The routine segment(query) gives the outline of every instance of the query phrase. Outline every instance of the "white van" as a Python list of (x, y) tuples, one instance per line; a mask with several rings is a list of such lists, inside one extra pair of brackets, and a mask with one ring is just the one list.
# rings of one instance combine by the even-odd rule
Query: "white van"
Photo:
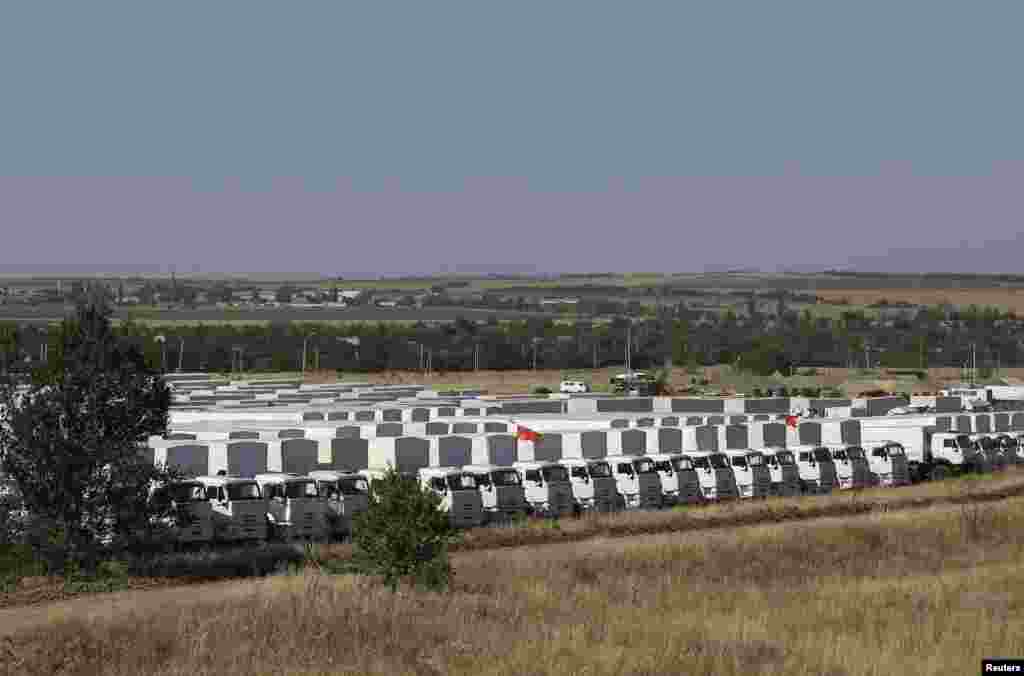
[(521, 475), (515, 468), (492, 465), (469, 465), (463, 467), (463, 471), (470, 473), (475, 477), (480, 495), (485, 522), (496, 522), (511, 521), (527, 513), (527, 504)]
[(369, 494), (368, 480), (362, 475), (352, 472), (343, 472), (332, 470), (315, 470), (308, 475), (316, 482), (318, 493), (326, 502), (325, 515), (330, 535), (342, 537), (351, 535), (355, 516), (368, 510)]
[(273, 533), (283, 539), (303, 538), (308, 539), (324, 539), (327, 533), (326, 500), (320, 497), (315, 479), (306, 476), (284, 473), (268, 473), (256, 474), (255, 479), (267, 501), (266, 514), (269, 526)]
[(482, 498), (474, 474), (455, 467), (443, 467), (439, 468), (421, 468), (417, 474), (422, 485), (438, 493), (442, 498), (441, 508), (449, 515), (450, 524), (460, 528), (469, 528), (482, 525), (484, 521)]
[(590, 388), (585, 382), (579, 381), (562, 381), (559, 388), (561, 393), (584, 393), (588, 392)]
[(731, 449), (723, 452), (728, 458), (736, 479), (737, 487), (741, 498), (765, 498), (770, 495), (772, 485), (770, 472), (761, 453), (750, 449), (739, 450)]
[(644, 456), (617, 455), (606, 457), (607, 461), (611, 467), (620, 498), (620, 503), (627, 509), (653, 509), (660, 508), (663, 503), (660, 478), (652, 460)]
[(700, 479), (691, 458), (681, 453), (664, 453), (647, 456), (653, 461), (661, 483), (664, 505), (670, 505), (699, 503), (703, 501), (703, 493), (701, 489)]
[(214, 539), (220, 541), (262, 541), (267, 539), (267, 501), (263, 496), (258, 483), (254, 480), (223, 476), (202, 476), (195, 479), (204, 486), (206, 497), (210, 502), (213, 520)]
[(801, 487), (799, 473), (793, 452), (784, 448), (766, 448), (761, 450), (770, 474), (772, 485), (772, 495), (779, 496), (794, 496), (801, 494)]
[(608, 512), (616, 509), (617, 499), (617, 493), (616, 482), (609, 463), (602, 459), (586, 459), (576, 458), (560, 460), (561, 464), (566, 467), (569, 473), (574, 501), (577, 512), (590, 511)]
[(574, 502), (568, 470), (561, 463), (538, 461), (522, 461), (514, 464), (514, 468), (519, 471), (523, 479), (526, 500), (530, 505), (533, 513), (538, 515), (560, 517), (569, 516), (574, 513)]

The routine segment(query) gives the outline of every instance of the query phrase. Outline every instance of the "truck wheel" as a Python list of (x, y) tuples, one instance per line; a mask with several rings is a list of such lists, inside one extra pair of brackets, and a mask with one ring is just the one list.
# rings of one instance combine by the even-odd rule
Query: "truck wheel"
[(945, 479), (949, 477), (949, 472), (948, 468), (943, 465), (937, 465), (931, 470), (930, 475), (930, 479), (934, 481), (940, 481)]

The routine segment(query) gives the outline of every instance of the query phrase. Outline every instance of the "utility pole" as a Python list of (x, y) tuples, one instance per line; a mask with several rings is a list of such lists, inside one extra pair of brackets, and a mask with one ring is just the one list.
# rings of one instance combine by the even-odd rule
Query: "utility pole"
[(183, 364), (183, 359), (184, 341), (183, 337), (179, 337), (179, 357), (177, 371), (178, 373), (182, 372)]
[(474, 343), (474, 371), (479, 371), (479, 343)]

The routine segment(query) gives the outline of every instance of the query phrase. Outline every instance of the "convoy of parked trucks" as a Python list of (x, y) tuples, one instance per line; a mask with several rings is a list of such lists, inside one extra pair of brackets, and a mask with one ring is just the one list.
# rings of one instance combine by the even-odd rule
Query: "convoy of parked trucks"
[[(857, 443), (809, 443), (709, 451), (687, 451), (627, 454), (620, 451), (604, 457), (582, 457), (495, 464), (408, 468), (403, 472), (440, 497), (440, 506), (455, 528), (471, 528), (489, 524), (508, 523), (529, 516), (561, 518), (592, 512), (654, 509), (735, 500), (828, 493), (872, 487), (897, 486), (971, 472), (985, 472), (1024, 462), (1024, 431), (966, 432), (956, 430), (956, 417), (939, 426), (934, 415), (862, 418)], [(193, 477), (151, 490), (152, 501), (172, 505), (186, 517), (172, 528), (174, 540), (186, 545), (269, 540), (319, 540), (351, 537), (358, 515), (372, 508), (376, 483), (385, 475), (383, 466), (358, 471), (318, 470), (303, 474), (265, 471), (250, 478), (223, 475)], [(833, 431), (826, 440), (837, 441)]]

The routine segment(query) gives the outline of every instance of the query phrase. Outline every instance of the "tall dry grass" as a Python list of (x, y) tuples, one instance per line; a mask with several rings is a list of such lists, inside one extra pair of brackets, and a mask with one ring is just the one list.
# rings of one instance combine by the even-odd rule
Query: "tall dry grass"
[(1024, 497), (999, 501), (696, 533), (658, 535), (458, 554), (454, 589), (445, 595), (404, 591), (394, 596), (360, 577), (331, 578), (310, 570), (303, 575), (212, 587), (176, 602), (167, 590), (142, 594), (107, 612), (70, 608), (0, 642), (0, 666), (9, 674), (380, 674), (524, 675), (807, 674), (976, 673), (981, 657), (1024, 655), (1024, 569), (1024, 531), (1015, 527), (1024, 515)]

